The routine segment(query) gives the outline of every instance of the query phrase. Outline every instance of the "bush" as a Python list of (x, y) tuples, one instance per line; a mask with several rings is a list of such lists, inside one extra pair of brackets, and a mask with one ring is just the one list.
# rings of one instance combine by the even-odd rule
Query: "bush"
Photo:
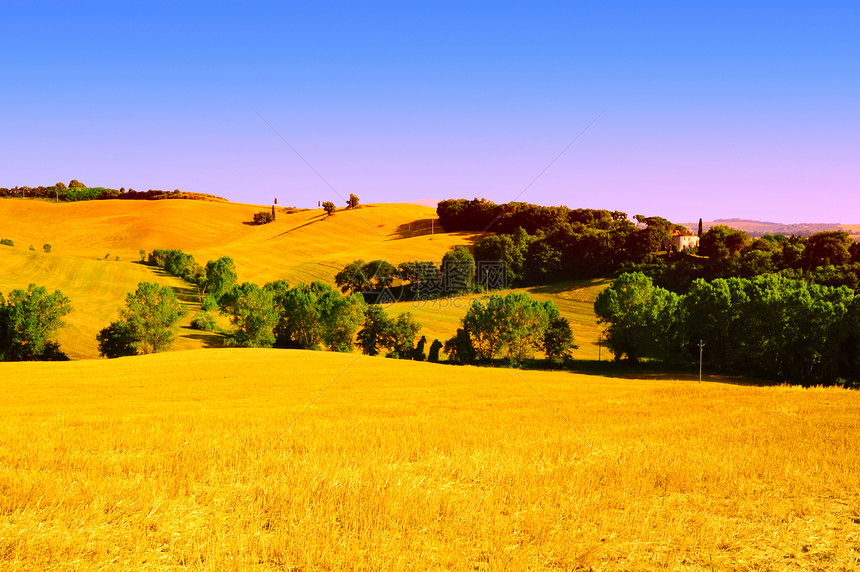
[(218, 329), (217, 323), (213, 315), (206, 311), (201, 311), (191, 319), (190, 326), (194, 329), (205, 331), (217, 331)]
[(4, 246), (14, 247), (14, 243), (12, 240), (5, 238), (1, 239), (0, 240), (0, 245), (6, 245)]
[(29, 250), (31, 251), (35, 251), (35, 249), (34, 245), (30, 244), (29, 246)]
[(274, 212), (264, 211), (253, 214), (253, 222), (260, 225), (270, 223), (275, 221), (275, 217)]
[(212, 311), (218, 309), (218, 302), (211, 294), (205, 296), (202, 300), (201, 306), (203, 311), (207, 312)]
[(43, 251), (46, 253), (50, 253), (52, 248), (50, 244), (46, 244), (44, 245), (43, 246)]

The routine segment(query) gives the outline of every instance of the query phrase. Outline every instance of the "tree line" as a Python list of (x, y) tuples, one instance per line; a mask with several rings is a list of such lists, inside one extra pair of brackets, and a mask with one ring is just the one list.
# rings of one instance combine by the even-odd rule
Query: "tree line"
[(71, 180), (68, 186), (62, 181), (50, 186), (0, 188), (0, 197), (38, 198), (64, 202), (119, 199), (130, 200), (186, 199), (222, 202), (228, 202), (224, 198), (209, 194), (179, 191), (179, 189), (172, 191), (167, 191), (152, 189), (145, 191), (138, 191), (124, 188), (116, 189), (101, 187), (89, 187), (76, 180)]
[(821, 285), (774, 274), (742, 278), (696, 279), (685, 294), (679, 295), (655, 284), (650, 277), (638, 272), (621, 274), (598, 297), (593, 308), (599, 320), (606, 325), (606, 342), (617, 360), (625, 359), (635, 362), (645, 357), (665, 360), (697, 358), (701, 348), (704, 365), (712, 370), (756, 375), (794, 384), (859, 384), (860, 380), (860, 299), (851, 288)]
[(641, 272), (652, 277), (659, 285), (681, 294), (698, 278), (708, 279), (752, 276), (769, 273), (780, 273), (790, 278), (803, 278), (823, 285), (858, 287), (860, 283), (860, 247), (845, 230), (819, 232), (809, 237), (768, 235), (753, 241), (746, 232), (718, 224), (701, 234), (698, 248), (675, 253), (670, 245), (672, 233), (686, 229), (660, 217), (635, 215), (636, 225), (621, 211), (549, 207), (516, 202), (499, 205), (483, 199), (451, 199), (439, 203), (436, 211), (445, 231), (463, 230), (495, 232), (475, 243), (474, 256), (477, 262), (499, 261), (506, 269), (508, 282), (512, 285), (538, 284), (562, 280), (616, 275), (625, 272)]

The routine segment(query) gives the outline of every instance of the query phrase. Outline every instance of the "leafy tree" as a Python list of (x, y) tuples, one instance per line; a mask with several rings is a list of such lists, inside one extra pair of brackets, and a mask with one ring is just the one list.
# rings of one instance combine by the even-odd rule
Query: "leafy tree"
[(715, 225), (701, 236), (699, 246), (699, 254), (720, 261), (740, 254), (744, 249), (750, 245), (751, 240), (748, 234), (742, 230), (734, 229), (724, 225)]
[(594, 305), (595, 312), (600, 322), (608, 324), (605, 341), (617, 360), (625, 356), (629, 361), (636, 362), (644, 356), (666, 355), (666, 350), (677, 336), (676, 310), (679, 302), (678, 295), (653, 285), (652, 279), (641, 273), (625, 273), (615, 279), (609, 287), (598, 295)]
[(65, 325), (63, 318), (72, 311), (70, 302), (58, 289), (50, 295), (45, 287), (30, 284), (26, 290), (17, 289), (10, 292), (7, 300), (0, 293), (0, 361), (19, 361), (43, 359), (58, 359), (63, 357), (58, 345), (53, 339), (58, 330)]
[(386, 313), (380, 306), (375, 305), (371, 305), (366, 307), (364, 318), (364, 322), (363, 326), (357, 335), (357, 343), (361, 348), (364, 354), (372, 356), (378, 355), (382, 349), (386, 346), (386, 340), (387, 333), (390, 329), (390, 321)]
[(444, 255), (442, 260), (441, 271), (445, 282), (445, 286), (447, 293), (461, 293), (473, 290), (476, 266), (474, 257), (464, 246), (456, 246)]
[(368, 283), (368, 279), (365, 274), (364, 269), (366, 265), (364, 261), (359, 259), (352, 262), (335, 275), (335, 284), (340, 288), (342, 293), (355, 292), (360, 292), (366, 289)]
[(69, 188), (86, 188), (86, 186), (82, 183), (77, 180), (72, 179), (69, 184)]
[(219, 301), (222, 296), (231, 290), (236, 283), (238, 278), (233, 260), (228, 257), (222, 257), (216, 260), (207, 262), (206, 269), (206, 291), (214, 298)]
[[(127, 355), (132, 351), (137, 354), (149, 354), (167, 350), (175, 339), (178, 329), (178, 321), (185, 312), (170, 287), (148, 282), (138, 283), (137, 291), (127, 294), (125, 307), (120, 313), (120, 319), (101, 331), (98, 336), (100, 347), (109, 348), (113, 354)], [(102, 352), (106, 357), (112, 357), (108, 353)]]
[(135, 341), (128, 323), (123, 321), (116, 321), (100, 331), (97, 335), (98, 348), (101, 356), (108, 358), (113, 358), (136, 355), (137, 351), (134, 346)]
[(323, 315), (325, 330), (323, 338), (328, 350), (342, 352), (349, 352), (353, 349), (356, 337), (364, 319), (366, 305), (362, 297), (357, 294), (341, 297), (332, 292), (326, 297), (330, 300)]
[(415, 348), (412, 355), (412, 359), (416, 361), (425, 361), (426, 357), (425, 352), (425, 346), (427, 341), (426, 336), (422, 336), (415, 346)]
[(414, 350), (414, 340), (421, 326), (410, 312), (399, 314), (399, 315), (392, 320), (388, 321), (387, 327), (383, 333), (383, 344), (390, 350), (389, 357), (393, 357), (403, 359), (412, 359)]
[(814, 234), (808, 239), (806, 251), (808, 262), (808, 267), (812, 268), (823, 265), (838, 265), (845, 264), (851, 261), (851, 247), (856, 244), (847, 231), (828, 231)]
[(241, 286), (237, 286), (222, 297), (222, 306), (227, 314), (234, 329), (228, 338), (228, 344), (242, 347), (271, 347), (276, 340), (273, 330), (278, 321), (271, 292), (253, 283), (245, 282)]
[(543, 342), (543, 349), (548, 359), (556, 363), (560, 363), (572, 359), (571, 350), (578, 348), (574, 343), (573, 332), (567, 319), (563, 317), (559, 317), (552, 320), (549, 324), (545, 332)]
[(545, 335), (549, 324), (558, 317), (558, 310), (552, 302), (539, 302), (526, 294), (510, 293), (505, 296), (490, 296), (485, 305), (475, 299), (462, 322), (463, 330), (468, 333), (474, 358), (481, 361), (502, 357), (514, 364), (533, 356), (536, 351), (543, 348)]
[(336, 208), (335, 204), (330, 201), (326, 201), (322, 203), (322, 207), (329, 216), (333, 214), (335, 212)]
[(463, 365), (474, 363), (475, 359), (475, 353), (469, 333), (464, 328), (458, 328), (456, 335), (445, 342), (444, 347), (445, 354), (448, 354), (448, 361), (454, 364)]
[(439, 362), (439, 352), (443, 349), (443, 345), (438, 339), (434, 339), (430, 347), (428, 354), (428, 361), (435, 363)]
[(359, 197), (354, 194), (350, 194), (347, 203), (348, 208), (356, 208), (359, 204)]
[(439, 270), (432, 261), (420, 261), (416, 260), (404, 262), (398, 265), (399, 274), (402, 279), (409, 282), (409, 289), (412, 299), (418, 299), (427, 298), (437, 296), (443, 293), (439, 279)]
[(67, 186), (62, 182), (57, 182), (54, 186), (57, 191), (63, 191), (67, 190)]
[(147, 258), (147, 253), (145, 249), (140, 249), (139, 252), (140, 261), (141, 263), (145, 263)]

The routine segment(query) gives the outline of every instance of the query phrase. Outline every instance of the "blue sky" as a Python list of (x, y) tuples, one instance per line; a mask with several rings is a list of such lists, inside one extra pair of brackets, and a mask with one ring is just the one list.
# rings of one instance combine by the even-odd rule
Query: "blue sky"
[(660, 215), (677, 222), (733, 217), (780, 221), (860, 223), (860, 6), (847, 2), (639, 2), (403, 2), (227, 3), (4, 3), (0, 7), (3, 25), (0, 139), (0, 186), (47, 185), (76, 178), (90, 185), (207, 192), (243, 202), (306, 206), (356, 193), (364, 203), (467, 197), (622, 210), (631, 214)]

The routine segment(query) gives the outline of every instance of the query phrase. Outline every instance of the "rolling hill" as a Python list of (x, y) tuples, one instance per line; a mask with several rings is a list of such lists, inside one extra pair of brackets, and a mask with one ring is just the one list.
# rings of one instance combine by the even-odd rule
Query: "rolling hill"
[[(198, 306), (195, 289), (158, 269), (137, 263), (140, 249), (177, 248), (193, 254), (199, 263), (227, 255), (235, 260), (240, 281), (261, 283), (284, 278), (292, 284), (317, 280), (332, 283), (335, 274), (353, 260), (383, 258), (395, 264), (414, 259), (439, 261), (453, 245), (469, 245), (483, 234), (466, 232), (444, 233), (436, 222), (435, 209), (415, 204), (372, 204), (326, 216), (322, 209), (299, 211), (289, 214), (279, 210), (276, 222), (260, 226), (248, 224), (254, 213), (266, 207), (251, 205), (181, 200), (159, 201), (95, 201), (72, 203), (53, 203), (39, 200), (5, 199), (0, 200), (0, 237), (14, 240), (15, 248), (0, 246), (0, 291), (4, 292), (33, 283), (60, 290), (71, 299), (74, 310), (59, 336), (61, 349), (74, 359), (98, 357), (95, 334), (114, 319), (126, 296), (140, 281), (154, 281), (172, 286), (190, 310), (173, 350), (220, 346), (221, 337), (187, 327)], [(590, 306), (606, 283), (583, 281), (524, 290), (541, 299), (553, 299), (571, 322), (580, 348), (574, 352), (575, 357), (596, 359), (598, 329)], [(420, 335), (444, 340), (452, 336), (474, 295), (420, 303), (396, 303), (387, 310), (393, 314), (410, 311), (425, 325)], [(43, 243), (53, 246), (50, 254), (42, 252)]]

